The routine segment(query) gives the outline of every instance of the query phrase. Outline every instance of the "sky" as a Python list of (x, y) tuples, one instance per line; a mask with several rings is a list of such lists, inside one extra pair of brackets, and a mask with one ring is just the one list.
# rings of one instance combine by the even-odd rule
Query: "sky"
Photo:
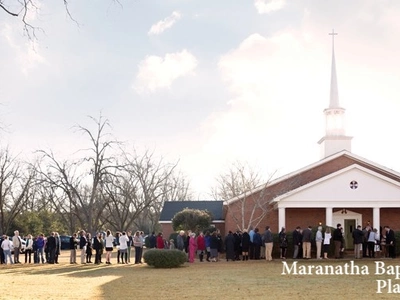
[(29, 21), (43, 30), (37, 32), (37, 40), (32, 42), (24, 35), (21, 21), (0, 11), (0, 120), (4, 128), (0, 134), (0, 145), (29, 158), (36, 149), (52, 149), (58, 156), (67, 158), (79, 148), (82, 140), (73, 127), (78, 124), (89, 127), (93, 125), (88, 117), (102, 115), (109, 119), (114, 137), (140, 149), (151, 149), (168, 161), (179, 161), (178, 167), (189, 180), (195, 199), (210, 199), (210, 188), (215, 185), (215, 178), (229, 168), (234, 161), (245, 162), (257, 169), (266, 180), (272, 175), (281, 176), (321, 160), (318, 142), (325, 134), (324, 109), (328, 107), (332, 48), (332, 38), (327, 34), (334, 29), (338, 34), (335, 38), (335, 51), (340, 105), (346, 109), (346, 134), (353, 136), (352, 153), (389, 168), (400, 171), (399, 115), (400, 111), (400, 19), (400, 1), (394, 0), (294, 0), (171, 0), (69, 1), (69, 10), (76, 23), (68, 17), (61, 0), (36, 1), (39, 10), (28, 14)]

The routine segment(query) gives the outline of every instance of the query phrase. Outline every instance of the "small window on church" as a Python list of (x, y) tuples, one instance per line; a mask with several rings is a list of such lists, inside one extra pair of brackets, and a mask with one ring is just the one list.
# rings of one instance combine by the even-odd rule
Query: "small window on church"
[(358, 182), (353, 180), (353, 181), (350, 182), (350, 188), (353, 189), (357, 189), (358, 187)]

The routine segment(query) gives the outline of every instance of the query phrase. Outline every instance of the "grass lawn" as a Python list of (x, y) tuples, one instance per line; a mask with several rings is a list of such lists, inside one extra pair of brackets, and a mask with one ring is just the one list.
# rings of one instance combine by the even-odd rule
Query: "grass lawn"
[[(392, 285), (399, 284), (400, 280), (396, 280), (394, 274), (375, 275), (376, 268), (374, 261), (368, 259), (358, 260), (353, 263), (359, 266), (365, 265), (370, 275), (282, 275), (284, 265), (280, 259), (270, 262), (263, 261), (229, 262), (222, 261), (215, 263), (205, 262), (201, 263), (197, 261), (193, 264), (186, 263), (183, 267), (175, 269), (156, 269), (143, 265), (117, 265), (113, 257), (114, 264), (110, 265), (69, 265), (68, 260), (68, 255), (66, 250), (58, 265), (0, 265), (0, 280), (1, 286), (0, 299), (136, 299), (191, 299), (195, 298), (206, 299), (389, 299), (396, 298), (397, 294), (388, 292), (388, 288), (382, 289), (382, 294), (377, 294), (377, 280), (391, 280)], [(330, 266), (335, 267), (350, 264), (350, 260), (306, 260), (299, 260), (297, 264), (298, 270), (312, 266)], [(385, 266), (394, 269), (400, 260), (383, 260)], [(293, 260), (287, 260), (288, 266), (292, 267)]]

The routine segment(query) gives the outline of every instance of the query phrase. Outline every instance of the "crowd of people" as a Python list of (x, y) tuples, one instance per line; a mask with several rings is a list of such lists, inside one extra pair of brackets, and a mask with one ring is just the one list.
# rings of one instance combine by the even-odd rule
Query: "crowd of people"
[[(273, 260), (274, 237), (268, 225), (262, 234), (258, 228), (234, 232), (230, 231), (223, 238), (218, 230), (195, 233), (191, 231), (186, 232), (181, 230), (175, 239), (165, 239), (162, 234), (153, 232), (149, 235), (147, 244), (150, 249), (176, 249), (186, 252), (188, 256), (188, 262), (193, 263), (198, 256), (199, 261), (216, 262), (220, 260), (220, 253), (224, 252), (226, 261), (243, 261), (264, 259), (268, 261)], [(142, 231), (137, 231), (133, 234), (129, 231), (116, 232), (114, 236), (110, 230), (98, 233), (92, 238), (91, 234), (81, 230), (70, 237), (69, 249), (70, 253), (70, 264), (77, 264), (77, 256), (80, 255), (80, 264), (112, 264), (112, 253), (116, 250), (116, 263), (121, 264), (131, 264), (131, 251), (135, 251), (134, 264), (141, 264), (146, 237)], [(35, 237), (29, 234), (22, 240), (19, 233), (16, 229), (11, 240), (5, 235), (0, 239), (0, 255), (2, 264), (20, 264), (20, 250), (24, 248), (25, 263), (40, 263), (59, 264), (58, 258), (61, 252), (61, 240), (58, 232), (53, 232), (46, 238), (42, 233)], [(299, 226), (293, 231), (291, 241), (293, 253), (293, 259), (310, 259), (313, 245), (316, 259), (328, 259), (331, 244), (334, 248), (334, 258), (339, 259), (344, 257), (345, 242), (342, 225), (338, 224), (332, 233), (330, 227), (323, 228), (319, 226), (314, 234), (311, 226), (303, 229)], [(380, 257), (395, 258), (395, 232), (386, 225), (379, 236), (378, 230), (368, 224), (363, 228), (359, 225), (352, 232), (355, 260), (364, 257), (375, 258), (379, 252)], [(280, 259), (286, 259), (290, 243), (285, 228), (282, 228), (278, 235)]]

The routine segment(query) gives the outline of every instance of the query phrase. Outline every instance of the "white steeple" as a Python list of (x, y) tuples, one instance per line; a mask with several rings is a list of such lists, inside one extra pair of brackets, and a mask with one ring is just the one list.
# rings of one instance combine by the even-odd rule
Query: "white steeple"
[(334, 46), (334, 36), (338, 34), (333, 31), (328, 35), (332, 35), (332, 57), (331, 74), (330, 97), (329, 108), (325, 109), (324, 111), (326, 122), (326, 132), (324, 137), (320, 139), (318, 143), (321, 145), (321, 159), (344, 150), (351, 152), (351, 141), (352, 137), (346, 136), (345, 131), (345, 109), (339, 106), (338, 87), (337, 81), (335, 57)]

